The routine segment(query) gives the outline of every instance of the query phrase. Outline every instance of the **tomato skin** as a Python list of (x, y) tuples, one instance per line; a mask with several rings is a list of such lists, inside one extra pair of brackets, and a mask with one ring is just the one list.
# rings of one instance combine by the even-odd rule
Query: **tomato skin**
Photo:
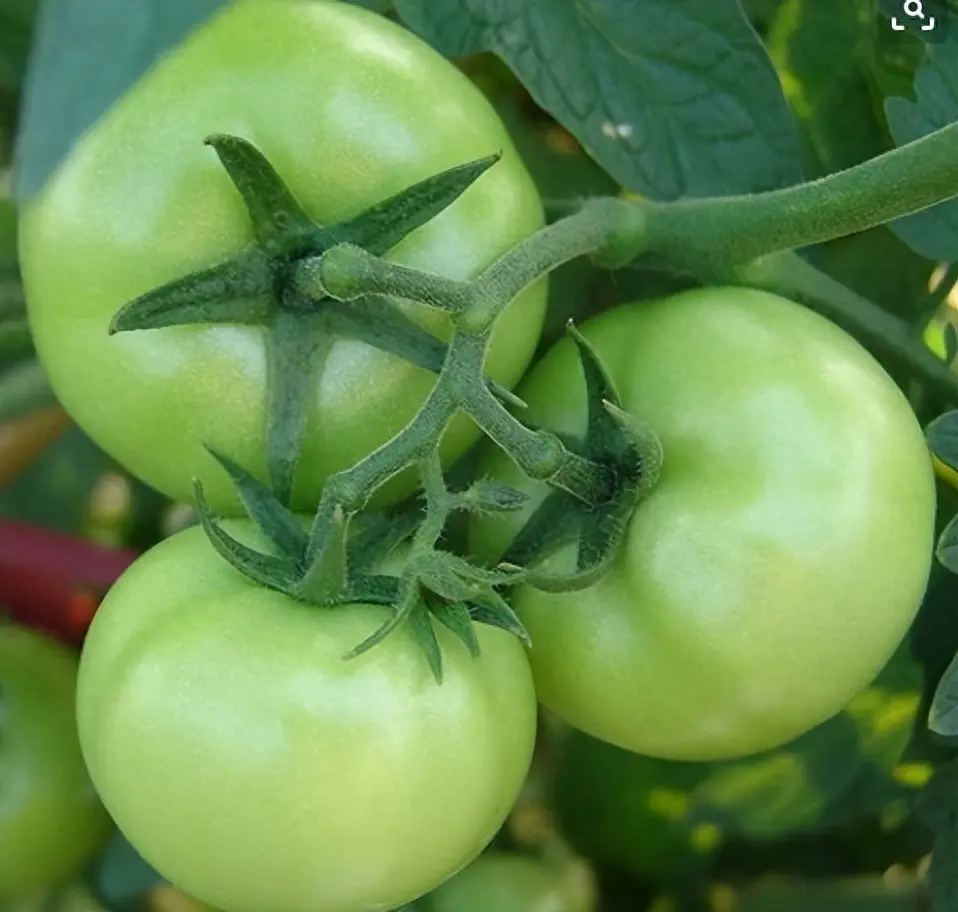
[(564, 880), (560, 871), (535, 858), (502, 853), (489, 853), (480, 857), (465, 869), (435, 890), (423, 902), (424, 912), (546, 912), (589, 912), (591, 902), (577, 894)]
[[(747, 289), (711, 288), (623, 307), (596, 318), (583, 328), (612, 376), (626, 409), (660, 433), (665, 455), (659, 484), (633, 516), (619, 560), (607, 577), (586, 591), (556, 595), (520, 588), (513, 601), (532, 638), (531, 660), (541, 701), (572, 725), (627, 750), (670, 759), (709, 760), (749, 755), (789, 741), (837, 712), (876, 675), (898, 645), (914, 616), (926, 586), (933, 547), (935, 500), (933, 473), (919, 425), (899, 389), (857, 342), (821, 317), (775, 295)], [(584, 385), (573, 344), (563, 339), (520, 386), (529, 421), (559, 432), (581, 434), (584, 428)], [(476, 524), (472, 543), (481, 554), (500, 553), (526, 514)], [(489, 453), (486, 472), (541, 497), (544, 486), (529, 481), (499, 452)], [(570, 555), (560, 553), (551, 562), (563, 567)]]
[[(192, 477), (201, 477), (213, 507), (237, 513), (239, 504), (226, 476), (202, 447), (204, 442), (265, 478), (265, 335), (258, 326), (177, 327), (107, 336), (109, 321), (122, 304), (166, 282), (226, 260), (253, 240), (240, 196), (203, 138), (216, 131), (241, 135), (263, 151), (310, 215), (327, 225), (350, 216), (441, 170), (501, 151), (504, 157), (450, 208), (405, 240), (389, 256), (396, 261), (456, 278), (468, 278), (544, 224), (539, 197), (494, 109), (463, 74), (409, 31), (351, 4), (293, 0), (265, 4), (242, 0), (227, 5), (155, 66), (82, 138), (42, 192), (21, 214), (20, 250), (31, 325), (41, 359), (65, 408), (98, 444), (146, 482), (177, 499), (192, 501)], [(314, 386), (294, 501), (305, 509), (314, 508), (327, 475), (349, 466), (405, 427), (434, 383), (435, 375), (356, 341), (337, 339)], [(488, 374), (507, 386), (519, 379), (535, 349), (545, 309), (544, 281), (517, 298), (498, 323), (487, 363)], [(446, 434), (443, 453), (451, 459), (478, 438), (472, 423), (461, 417)], [(438, 334), (449, 332), (446, 317), (410, 303), (406, 313)], [(415, 475), (390, 489), (396, 497), (413, 489)]]
[[(492, 838), (514, 802), (528, 770), (535, 737), (536, 705), (530, 670), (521, 642), (500, 630), (477, 627), (483, 654), (476, 661), (446, 628), (437, 629), (444, 651), (444, 682), (437, 686), (424, 656), (405, 627), (356, 660), (341, 658), (386, 619), (388, 608), (358, 605), (328, 610), (301, 604), (248, 582), (216, 554), (200, 529), (193, 527), (165, 541), (138, 560), (107, 595), (91, 627), (82, 656), (78, 702), (81, 743), (93, 780), (123, 833), (159, 873), (197, 899), (231, 912), (351, 912), (396, 908), (431, 889), (473, 859)], [(224, 524), (243, 541), (261, 546), (246, 523)]]
[(0, 820), (0, 905), (57, 884), (76, 873), (105, 840), (111, 824), (91, 785), (81, 756), (74, 715), (77, 655), (45, 636), (0, 620)]

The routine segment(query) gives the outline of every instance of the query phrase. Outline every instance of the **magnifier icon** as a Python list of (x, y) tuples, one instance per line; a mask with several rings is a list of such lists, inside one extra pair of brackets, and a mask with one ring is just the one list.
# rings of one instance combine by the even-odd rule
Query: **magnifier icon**
[[(925, 21), (921, 26), (921, 31), (932, 31), (935, 27), (935, 17), (931, 16), (926, 19), (923, 9), (923, 5), (922, 0), (904, 0), (903, 5), (903, 11), (905, 15), (910, 18), (917, 18)], [(902, 31), (906, 30), (906, 25), (899, 22), (897, 17), (892, 17), (891, 24), (893, 30), (898, 31)]]

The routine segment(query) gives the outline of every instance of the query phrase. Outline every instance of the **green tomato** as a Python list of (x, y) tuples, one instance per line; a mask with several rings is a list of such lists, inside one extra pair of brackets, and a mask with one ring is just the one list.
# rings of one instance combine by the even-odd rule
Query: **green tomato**
[(422, 906), (425, 912), (523, 912), (588, 912), (592, 904), (576, 890), (574, 883), (566, 881), (562, 871), (534, 858), (500, 853), (490, 853), (482, 856), (457, 875), (439, 887), (424, 900)]
[[(239, 195), (203, 137), (219, 131), (243, 136), (266, 155), (311, 216), (327, 225), (352, 215), (437, 172), (500, 151), (504, 157), (452, 206), (397, 246), (389, 258), (420, 269), (465, 280), (543, 225), (538, 194), (491, 105), (460, 71), (412, 34), (386, 19), (345, 3), (287, 0), (267, 3), (231, 2), (156, 64), (85, 134), (21, 218), (20, 251), (30, 320), (42, 362), (63, 405), (98, 444), (144, 481), (177, 499), (192, 500), (191, 479), (199, 476), (214, 507), (236, 512), (239, 504), (227, 478), (203, 447), (204, 442), (265, 478), (265, 394), (267, 371), (264, 331), (256, 326), (177, 327), (107, 336), (110, 319), (123, 304), (161, 284), (227, 259), (252, 241), (251, 226)], [(353, 464), (407, 425), (434, 384), (433, 374), (355, 340), (338, 339), (314, 379), (294, 500), (312, 510), (327, 476)], [(545, 284), (541, 282), (513, 301), (497, 324), (485, 369), (491, 377), (508, 386), (520, 378), (536, 346), (544, 312)], [(478, 431), (463, 417), (448, 429), (441, 452), (451, 460), (474, 442)], [(440, 336), (449, 332), (448, 319), (420, 305), (404, 304), (408, 315)], [(391, 489), (397, 498), (415, 486), (414, 474)]]
[[(512, 806), (527, 773), (535, 738), (536, 708), (531, 675), (522, 643), (497, 628), (477, 627), (482, 653), (475, 661), (454, 634), (436, 625), (444, 656), (444, 682), (439, 686), (407, 625), (355, 660), (342, 657), (388, 618), (386, 606), (355, 605), (326, 609), (300, 604), (279, 593), (252, 585), (220, 558), (196, 526), (163, 542), (138, 560), (110, 591), (98, 612), (83, 651), (79, 683), (78, 718), (84, 756), (103, 801), (130, 842), (163, 877), (201, 901), (230, 912), (356, 912), (397, 907), (432, 889), (472, 860), (493, 837)], [(224, 524), (245, 543), (264, 547), (247, 523)]]
[(727, 834), (758, 842), (823, 830), (873, 809), (858, 791), (862, 775), (892, 781), (917, 719), (921, 692), (921, 669), (903, 646), (874, 682), (861, 692), (844, 711), (789, 744), (753, 757), (714, 763), (675, 762), (637, 755), (570, 729), (559, 737), (551, 797), (563, 832), (581, 854), (658, 882), (678, 883), (704, 868)]
[(78, 871), (105, 840), (111, 824), (89, 781), (80, 751), (74, 714), (77, 668), (77, 658), (71, 651), (42, 635), (6, 622), (0, 622), (0, 905), (61, 882)]
[[(833, 715), (873, 678), (895, 650), (916, 613), (927, 582), (933, 548), (935, 497), (933, 473), (921, 430), (904, 396), (869, 354), (833, 324), (800, 306), (766, 292), (735, 288), (711, 288), (618, 308), (582, 328), (611, 374), (626, 410), (658, 432), (665, 451), (659, 484), (632, 517), (616, 564), (601, 581), (584, 591), (556, 594), (521, 587), (513, 601), (532, 638), (531, 661), (541, 701), (572, 725), (627, 750), (672, 759), (705, 760), (741, 757), (786, 743)], [(560, 433), (582, 435), (585, 425), (585, 388), (574, 344), (563, 339), (521, 385), (525, 420)], [(500, 554), (529, 511), (475, 525), (473, 543), (483, 555)], [(484, 463), (485, 472), (532, 494), (529, 510), (543, 495), (544, 485), (527, 480), (507, 457), (493, 450)], [(546, 562), (551, 570), (566, 568), (574, 557), (565, 550)]]

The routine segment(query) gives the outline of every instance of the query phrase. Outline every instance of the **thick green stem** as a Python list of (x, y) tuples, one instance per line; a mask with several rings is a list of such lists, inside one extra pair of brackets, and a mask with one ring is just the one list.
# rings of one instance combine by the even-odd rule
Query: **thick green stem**
[(604, 201), (595, 201), (580, 211), (549, 226), (513, 248), (481, 274), (474, 283), (477, 292), (469, 309), (458, 318), (457, 324), (466, 331), (483, 331), (491, 326), (502, 309), (527, 287), (557, 267), (576, 258), (606, 250), (614, 242), (620, 226), (621, 209), (617, 206), (607, 207)]
[(652, 251), (673, 265), (683, 266), (699, 276), (725, 278), (729, 269), (772, 253), (816, 244), (863, 231), (921, 210), (958, 195), (958, 122), (854, 167), (805, 184), (760, 194), (663, 203), (632, 203), (645, 211), (646, 222), (634, 245), (635, 254)]
[(910, 324), (889, 313), (812, 266), (792, 251), (765, 257), (735, 271), (737, 277), (746, 284), (803, 300), (811, 307), (839, 324), (854, 330), (856, 335), (873, 349), (880, 351), (915, 373), (924, 377), (936, 392), (950, 399), (958, 396), (958, 380), (948, 367), (921, 343)]

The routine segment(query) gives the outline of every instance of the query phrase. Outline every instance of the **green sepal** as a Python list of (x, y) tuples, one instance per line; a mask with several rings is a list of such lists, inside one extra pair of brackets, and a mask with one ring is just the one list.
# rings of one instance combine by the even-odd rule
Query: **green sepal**
[(350, 221), (342, 223), (334, 229), (336, 243), (354, 244), (377, 256), (388, 252), (409, 234), (438, 215), (454, 202), (487, 171), (500, 160), (501, 155), (493, 155), (459, 166), (429, 177), (368, 209)]
[(259, 248), (250, 248), (231, 260), (208, 269), (186, 275), (136, 298), (125, 305), (114, 315), (108, 330), (110, 334), (175, 326), (201, 324), (262, 324), (275, 308), (275, 277), (271, 262)]
[(461, 509), (478, 515), (493, 514), (503, 512), (516, 512), (522, 509), (528, 499), (528, 495), (516, 489), (497, 481), (489, 479), (484, 479), (476, 482), (458, 495), (458, 503)]
[(248, 516), (278, 548), (284, 555), (300, 557), (305, 551), (308, 540), (307, 533), (292, 513), (274, 495), (270, 488), (261, 482), (232, 460), (207, 446), (207, 450), (227, 473), (238, 493)]
[(343, 657), (348, 660), (360, 656), (380, 643), (405, 621), (421, 599), (417, 578), (414, 572), (409, 572), (408, 567), (398, 587), (398, 597), (393, 607), (392, 616), (372, 634), (351, 650)]
[(481, 651), (480, 646), (472, 618), (466, 605), (460, 602), (450, 602), (439, 599), (432, 599), (427, 602), (430, 610), (436, 619), (454, 634), (465, 646), (473, 658), (479, 658)]
[(265, 156), (252, 144), (236, 135), (214, 134), (205, 138), (205, 143), (214, 149), (236, 188), (242, 197), (250, 219), (256, 241), (265, 252), (274, 257), (288, 256), (303, 245), (303, 241), (314, 234), (316, 225), (296, 200)]
[(595, 584), (610, 570), (616, 558), (633, 512), (657, 481), (663, 456), (657, 436), (621, 408), (618, 394), (594, 348), (570, 322), (568, 330), (576, 344), (586, 384), (587, 400), (587, 427), (584, 440), (572, 447), (583, 456), (609, 469), (611, 489), (603, 503), (586, 505), (562, 491), (550, 492), (513, 540), (504, 559), (513, 564), (533, 566), (563, 545), (577, 541), (578, 547), (575, 570), (557, 574), (530, 570), (524, 580), (533, 587), (552, 592), (580, 591)]
[(275, 311), (270, 318), (267, 339), (267, 391), (269, 423), (266, 445), (269, 474), (275, 496), (283, 505), (291, 504), (295, 475), (299, 460), (302, 434), (306, 423), (308, 407), (314, 387), (310, 380), (327, 354), (332, 341), (326, 330), (324, 319), (321, 313), (296, 314), (281, 309)]
[(400, 581), (398, 577), (379, 574), (363, 574), (350, 576), (339, 604), (359, 603), (394, 606), (398, 600), (400, 591)]
[(505, 599), (497, 591), (487, 588), (472, 598), (468, 604), (470, 615), (476, 623), (480, 623), (500, 629), (520, 639), (527, 647), (531, 647), (532, 641), (526, 629), (519, 618)]
[(330, 605), (338, 602), (347, 587), (347, 540), (349, 529), (350, 517), (341, 506), (335, 504), (323, 522), (322, 545), (312, 556), (301, 578), (293, 587), (290, 594), (299, 600), (318, 605)]
[(432, 616), (423, 601), (419, 601), (409, 613), (408, 622), (413, 635), (418, 645), (425, 655), (433, 675), (437, 684), (442, 684), (443, 678), (443, 661), (442, 650), (433, 623)]
[(417, 502), (407, 502), (389, 511), (364, 511), (354, 517), (347, 549), (348, 565), (354, 573), (363, 572), (375, 567), (382, 561), (400, 544), (411, 536), (422, 520), (423, 514)]
[(564, 546), (576, 541), (579, 537), (581, 524), (581, 512), (578, 506), (579, 502), (565, 491), (551, 490), (533, 512), (514, 537), (502, 560), (518, 566), (534, 566)]
[(215, 550), (232, 566), (249, 579), (266, 587), (289, 594), (301, 574), (296, 561), (290, 558), (263, 554), (240, 543), (219, 526), (205, 498), (201, 481), (194, 479), (194, 491), (198, 514), (202, 527)]

